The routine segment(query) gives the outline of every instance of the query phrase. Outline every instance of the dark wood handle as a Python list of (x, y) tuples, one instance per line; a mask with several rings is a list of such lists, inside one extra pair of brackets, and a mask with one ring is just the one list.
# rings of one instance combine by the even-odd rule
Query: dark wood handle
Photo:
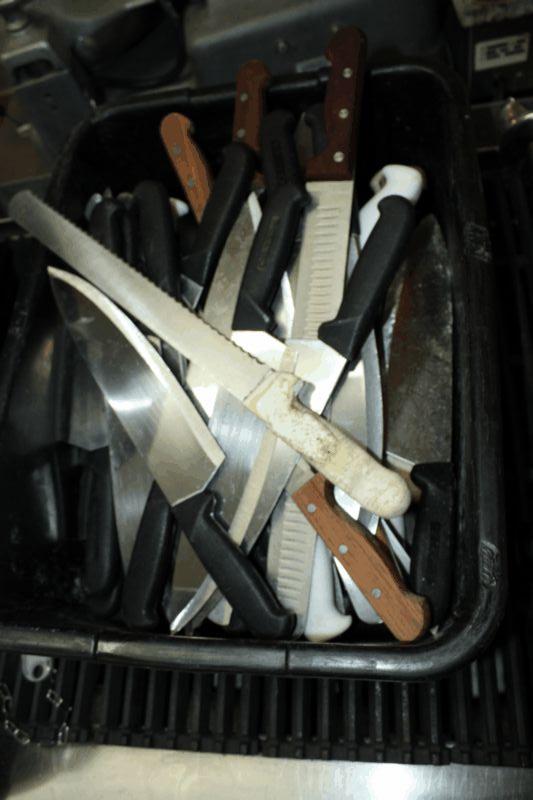
[(349, 180), (353, 178), (356, 152), (356, 142), (362, 90), (366, 47), (366, 41), (362, 32), (355, 27), (348, 27), (340, 30), (333, 36), (326, 51), (326, 56), (332, 65), (327, 87), (324, 108), (327, 144), (324, 150), (309, 160), (306, 166), (306, 180)]
[(171, 113), (164, 117), (161, 123), (160, 130), (162, 141), (196, 219), (200, 222), (212, 189), (213, 181), (208, 164), (192, 137), (193, 128), (191, 120), (179, 113)]
[(389, 552), (377, 538), (373, 536), (359, 523), (345, 515), (335, 504), (332, 487), (321, 474), (317, 474), (292, 495), (300, 510), (324, 541), (333, 554), (342, 564), (384, 623), (398, 640), (408, 642), (416, 640), (428, 629), (430, 622), (429, 606), (425, 598), (414, 594), (407, 589), (394, 565)]
[(264, 95), (271, 79), (271, 75), (265, 64), (259, 60), (250, 60), (241, 66), (238, 72), (236, 80), (236, 91), (233, 130), (233, 140), (244, 143), (259, 155), (260, 147), (260, 127), (264, 112)]

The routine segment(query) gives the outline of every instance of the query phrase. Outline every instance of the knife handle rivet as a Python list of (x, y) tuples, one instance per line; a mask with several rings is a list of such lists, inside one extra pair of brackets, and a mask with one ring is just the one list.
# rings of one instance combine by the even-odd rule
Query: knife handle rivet
[(245, 102), (247, 101), (249, 96), (247, 92), (242, 92), (240, 95), (240, 100), (241, 102)]
[(381, 591), (378, 587), (374, 588), (371, 591), (372, 596), (376, 599), (379, 599), (381, 596)]
[(179, 156), (180, 155), (182, 151), (180, 146), (176, 144), (172, 146), (172, 152), (175, 156)]
[(343, 152), (341, 151), (336, 151), (333, 156), (333, 160), (337, 163), (341, 163), (344, 160), (345, 156)]
[(342, 76), (345, 78), (351, 78), (353, 75), (353, 71), (351, 68), (347, 67), (345, 68), (344, 68), (342, 72)]
[(236, 134), (237, 138), (241, 139), (245, 137), (246, 133), (245, 129), (243, 128), (241, 128), (237, 130)]
[(339, 112), (339, 117), (342, 119), (347, 119), (349, 115), (349, 110), (346, 108), (341, 108)]
[(348, 547), (344, 544), (340, 544), (338, 550), (339, 548), (339, 552), (341, 555), (345, 555), (348, 551)]
[(195, 185), (195, 181), (193, 177), (190, 177), (187, 182), (188, 186), (192, 189)]
[(310, 513), (315, 513), (316, 511), (316, 505), (311, 503), (307, 505), (307, 511)]

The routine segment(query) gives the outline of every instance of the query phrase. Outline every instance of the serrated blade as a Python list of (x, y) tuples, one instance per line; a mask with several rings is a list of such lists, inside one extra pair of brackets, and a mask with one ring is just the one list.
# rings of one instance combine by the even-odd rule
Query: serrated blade
[(9, 212), (12, 218), (64, 261), (72, 266), (89, 281), (95, 284), (101, 291), (189, 360), (207, 370), (216, 382), (227, 387), (237, 399), (245, 399), (269, 373), (269, 369), (221, 335), (184, 306), (161, 290), (150, 281), (31, 193), (25, 190), (18, 193), (9, 203)]

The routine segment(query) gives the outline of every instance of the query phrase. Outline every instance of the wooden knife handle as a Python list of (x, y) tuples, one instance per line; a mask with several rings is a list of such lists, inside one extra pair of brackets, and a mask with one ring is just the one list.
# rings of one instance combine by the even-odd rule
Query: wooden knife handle
[(271, 80), (270, 72), (262, 61), (255, 59), (247, 62), (241, 66), (237, 74), (235, 104), (233, 127), (233, 140), (241, 142), (245, 144), (259, 155), (260, 149), (260, 127), (264, 112), (264, 94)]
[(197, 221), (200, 222), (213, 185), (213, 181), (208, 164), (192, 137), (193, 127), (191, 120), (179, 113), (171, 113), (164, 117), (161, 123), (160, 132), (163, 143)]
[(340, 561), (387, 627), (398, 640), (408, 642), (416, 640), (428, 629), (430, 622), (429, 606), (426, 599), (410, 592), (405, 586), (386, 548), (359, 523), (351, 519), (335, 506), (332, 487), (321, 474), (317, 474), (291, 496), (307, 519), (324, 541), (335, 557)]
[(324, 108), (327, 144), (324, 150), (309, 160), (306, 165), (306, 180), (349, 180), (353, 179), (356, 149), (356, 141), (363, 81), (366, 44), (365, 36), (357, 27), (347, 27), (334, 34), (326, 51), (326, 56), (331, 64), (331, 68), (326, 93)]

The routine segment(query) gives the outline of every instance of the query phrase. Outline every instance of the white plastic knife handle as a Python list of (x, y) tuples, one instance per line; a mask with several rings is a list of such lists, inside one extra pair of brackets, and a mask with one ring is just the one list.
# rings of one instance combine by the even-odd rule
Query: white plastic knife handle
[(309, 641), (321, 642), (336, 638), (349, 628), (353, 617), (339, 613), (335, 601), (335, 593), (332, 558), (329, 550), (320, 536), (316, 536), (316, 540), (307, 615), (304, 627), (304, 635)]
[(397, 164), (390, 164), (385, 166), (377, 173), (373, 177), (370, 182), (370, 186), (375, 193), (359, 211), (359, 251), (363, 248), (380, 216), (378, 206), (382, 199), (388, 196), (395, 195), (401, 196), (408, 200), (414, 205), (418, 200), (425, 184), (425, 176), (420, 168)]

